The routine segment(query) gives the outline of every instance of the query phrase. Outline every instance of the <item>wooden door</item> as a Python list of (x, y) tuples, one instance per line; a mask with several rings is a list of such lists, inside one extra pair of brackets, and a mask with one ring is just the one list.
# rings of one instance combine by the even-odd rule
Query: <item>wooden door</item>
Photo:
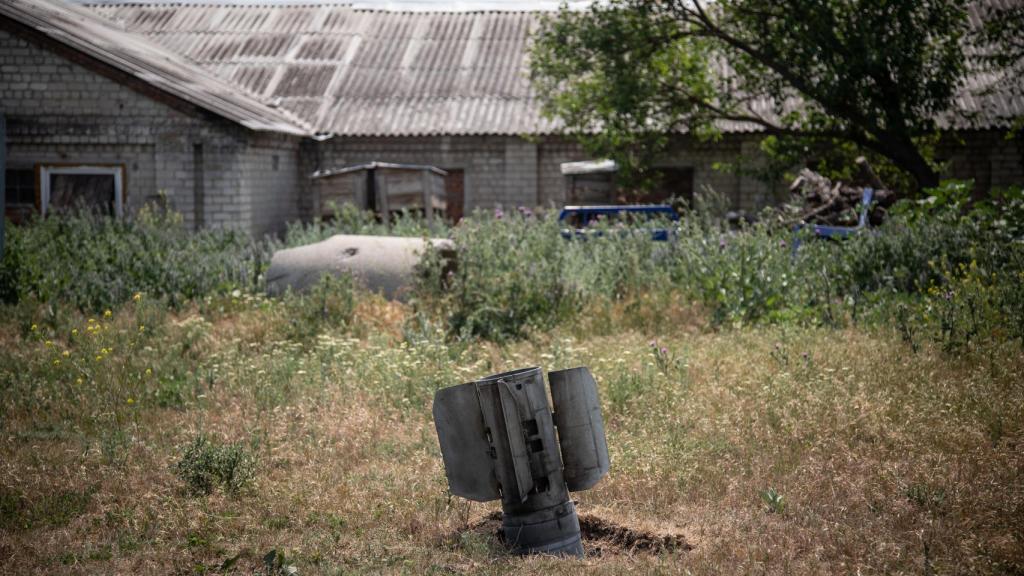
[(464, 181), (464, 169), (446, 169), (447, 175), (444, 182), (445, 192), (447, 207), (446, 209), (448, 218), (452, 223), (456, 223), (463, 217), (464, 209), (465, 192)]

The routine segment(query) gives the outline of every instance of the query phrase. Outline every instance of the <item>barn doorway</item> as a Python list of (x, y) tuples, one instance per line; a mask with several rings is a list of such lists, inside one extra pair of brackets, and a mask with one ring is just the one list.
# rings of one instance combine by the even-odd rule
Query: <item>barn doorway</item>
[(456, 223), (460, 221), (464, 214), (465, 190), (464, 173), (464, 169), (446, 169), (447, 175), (444, 182), (447, 205), (447, 216), (452, 223)]

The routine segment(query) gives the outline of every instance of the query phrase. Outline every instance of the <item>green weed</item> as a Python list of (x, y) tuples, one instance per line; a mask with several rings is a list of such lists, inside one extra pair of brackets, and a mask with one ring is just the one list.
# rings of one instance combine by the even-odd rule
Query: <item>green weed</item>
[(193, 439), (176, 465), (177, 476), (184, 482), (191, 493), (198, 495), (211, 494), (215, 488), (220, 487), (229, 493), (236, 494), (251, 484), (255, 480), (256, 464), (256, 455), (250, 448), (241, 443), (229, 444), (220, 443), (200, 434)]

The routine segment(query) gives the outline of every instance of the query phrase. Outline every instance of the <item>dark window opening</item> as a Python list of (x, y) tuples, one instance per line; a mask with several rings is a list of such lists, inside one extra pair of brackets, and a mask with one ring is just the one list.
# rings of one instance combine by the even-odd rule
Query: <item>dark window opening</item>
[(1, 215), (9, 219), (16, 224), (24, 223), (35, 211), (36, 196), (35, 171), (30, 169), (5, 169), (5, 214)]
[(111, 174), (64, 174), (58, 173), (50, 175), (50, 193), (48, 209), (54, 211), (85, 209), (94, 210), (110, 215), (114, 214), (116, 196), (115, 191), (115, 177)]
[(625, 204), (667, 204), (670, 200), (685, 201), (688, 205), (692, 205), (694, 190), (694, 168), (666, 167), (655, 169), (655, 183), (649, 190), (633, 190), (623, 189), (618, 191), (617, 202)]
[(34, 206), (35, 202), (35, 175), (33, 169), (7, 169), (5, 172), (5, 199), (6, 205), (10, 207), (19, 206)]

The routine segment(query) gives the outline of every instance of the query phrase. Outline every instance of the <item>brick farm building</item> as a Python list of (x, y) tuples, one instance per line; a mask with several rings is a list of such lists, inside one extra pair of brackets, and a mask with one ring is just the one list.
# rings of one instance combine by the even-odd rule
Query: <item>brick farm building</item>
[[(445, 170), (449, 213), (499, 206), (558, 206), (580, 200), (559, 169), (562, 162), (590, 160), (577, 145), (559, 136), (557, 124), (543, 118), (526, 75), (529, 35), (538, 26), (539, 14), (527, 12), (387, 12), (330, 4), (125, 4), (70, 5), (57, 0), (6, 0), (0, 4), (0, 111), (6, 119), (6, 202), (8, 215), (45, 210), (76, 198), (97, 198), (118, 214), (129, 213), (148, 202), (160, 202), (182, 214), (189, 227), (235, 227), (257, 235), (280, 232), (288, 221), (313, 217), (318, 202), (311, 175), (318, 170), (373, 161), (429, 165)], [(757, 157), (761, 135), (751, 126), (735, 125), (717, 142), (698, 142), (681, 135), (661, 163), (666, 175), (663, 194), (685, 196), (709, 186), (728, 198), (735, 208), (752, 211), (777, 201), (785, 186), (714, 168), (717, 163)], [(1024, 182), (1024, 143), (1003, 137), (1011, 120), (1024, 114), (1024, 104), (1018, 99), (964, 97), (958, 102), (967, 112), (995, 108), (1001, 112), (964, 130), (950, 125), (951, 143), (940, 150), (950, 177), (973, 178), (980, 190)]]

